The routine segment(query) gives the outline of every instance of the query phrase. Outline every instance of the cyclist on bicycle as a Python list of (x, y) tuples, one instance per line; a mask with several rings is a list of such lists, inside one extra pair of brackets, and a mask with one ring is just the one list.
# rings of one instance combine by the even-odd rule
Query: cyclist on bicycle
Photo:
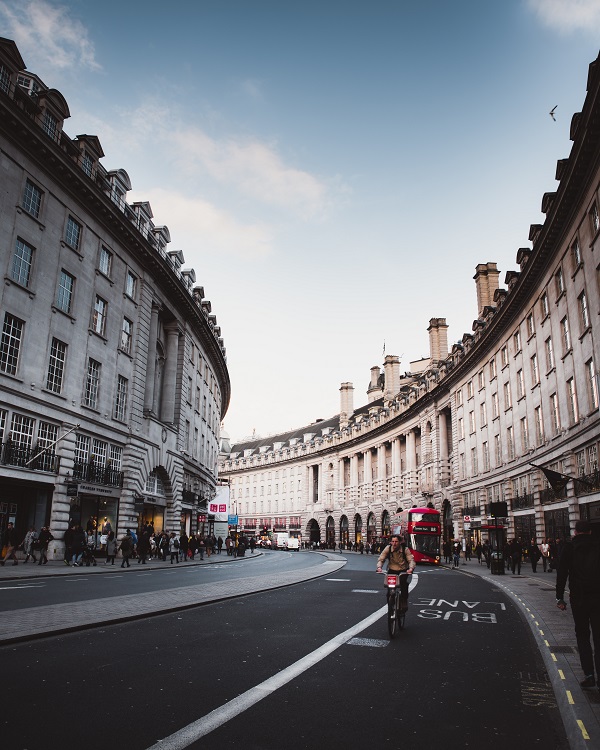
[[(400, 535), (395, 534), (391, 538), (391, 542), (383, 550), (377, 561), (377, 573), (382, 573), (382, 568), (386, 558), (388, 561), (388, 573), (392, 574), (407, 573), (411, 575), (417, 565), (411, 551), (405, 545)], [(406, 609), (408, 601), (408, 575), (401, 575), (399, 579), (400, 583), (400, 591), (403, 604), (403, 609)]]

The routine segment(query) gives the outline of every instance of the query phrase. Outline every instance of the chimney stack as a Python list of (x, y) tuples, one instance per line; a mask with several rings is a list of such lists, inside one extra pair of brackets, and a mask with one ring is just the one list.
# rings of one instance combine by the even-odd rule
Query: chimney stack
[(484, 307), (494, 304), (494, 293), (499, 286), (498, 278), (500, 273), (497, 268), (497, 263), (488, 262), (487, 264), (478, 264), (476, 267), (476, 275), (473, 277), (476, 282), (478, 313), (478, 317), (481, 317)]
[(375, 400), (381, 397), (382, 391), (379, 381), (381, 375), (380, 366), (374, 366), (370, 368), (371, 377), (369, 387), (367, 391), (368, 401), (370, 403)]
[(448, 326), (445, 318), (431, 318), (429, 322), (429, 328), (428, 328), (430, 344), (430, 358), (432, 362), (438, 362), (447, 359), (448, 355), (448, 343), (447, 334)]
[(387, 401), (391, 401), (398, 394), (400, 387), (400, 358), (394, 355), (386, 355), (384, 362), (384, 375), (385, 379), (384, 398)]
[(352, 382), (346, 382), (341, 384), (340, 391), (341, 396), (340, 399), (340, 430), (348, 425), (350, 420), (353, 415), (354, 409), (353, 402), (354, 388)]

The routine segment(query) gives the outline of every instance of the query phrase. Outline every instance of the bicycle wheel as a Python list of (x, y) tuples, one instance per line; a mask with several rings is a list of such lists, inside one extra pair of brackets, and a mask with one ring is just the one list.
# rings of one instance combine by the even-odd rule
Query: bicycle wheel
[(391, 639), (395, 638), (398, 633), (400, 628), (399, 621), (400, 614), (399, 611), (399, 592), (395, 591), (392, 595), (388, 597), (388, 630)]
[(399, 630), (403, 630), (405, 625), (406, 610), (407, 603), (398, 596), (397, 603), (398, 603), (397, 618), (398, 626)]

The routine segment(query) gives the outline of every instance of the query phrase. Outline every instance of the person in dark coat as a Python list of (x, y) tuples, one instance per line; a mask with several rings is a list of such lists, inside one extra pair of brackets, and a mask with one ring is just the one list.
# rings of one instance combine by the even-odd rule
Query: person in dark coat
[(39, 558), (38, 565), (47, 564), (48, 560), (47, 556), (47, 552), (49, 544), (54, 538), (48, 527), (44, 526), (39, 533), (37, 542), (39, 551)]
[(533, 538), (529, 546), (529, 557), (531, 564), (533, 573), (536, 573), (537, 565), (542, 556), (540, 549), (535, 538)]
[[(584, 680), (580, 683), (583, 688), (590, 688), (596, 686), (596, 679), (600, 677), (600, 542), (591, 536), (591, 523), (581, 520), (576, 522), (574, 539), (566, 544), (558, 564), (556, 587), (557, 607), (564, 611), (567, 606), (563, 598), (568, 578), (569, 583), (570, 599), (581, 666), (584, 674)], [(593, 641), (593, 649), (590, 640), (590, 628)]]
[(520, 576), (521, 572), (521, 565), (523, 554), (523, 550), (522, 545), (519, 539), (514, 539), (516, 540), (512, 540), (511, 549), (511, 566), (512, 574), (515, 575), (515, 573)]
[(71, 545), (71, 564), (75, 567), (80, 565), (83, 554), (83, 551), (87, 541), (86, 533), (83, 530), (79, 525), (75, 525), (74, 527)]
[(121, 540), (119, 547), (123, 557), (121, 567), (130, 567), (129, 559), (132, 555), (134, 551), (134, 544), (132, 535), (130, 530), (128, 528), (125, 535)]
[(18, 564), (15, 553), (18, 542), (17, 539), (16, 531), (12, 522), (8, 522), (2, 541), (2, 546), (6, 546), (7, 550), (4, 559), (0, 561), (0, 565), (4, 566), (7, 560), (12, 559), (14, 566)]
[(146, 559), (150, 551), (150, 534), (149, 530), (146, 526), (141, 532), (138, 538), (137, 550), (138, 554), (138, 564), (146, 564)]

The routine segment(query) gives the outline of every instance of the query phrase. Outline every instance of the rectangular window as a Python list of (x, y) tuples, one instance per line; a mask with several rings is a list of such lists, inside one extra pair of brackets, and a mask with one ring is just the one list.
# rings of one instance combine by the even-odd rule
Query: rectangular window
[(504, 402), (505, 410), (512, 407), (512, 400), (510, 384), (509, 382), (504, 384)]
[(122, 376), (118, 376), (116, 397), (114, 411), (114, 419), (121, 421), (125, 421), (127, 404), (128, 390), (128, 380)]
[(483, 442), (482, 444), (483, 466), (483, 470), (487, 472), (490, 470), (490, 460), (489, 447), (488, 442)]
[(63, 342), (53, 337), (52, 341), (47, 376), (46, 389), (54, 393), (61, 393), (62, 389), (65, 363), (66, 359), (67, 345)]
[(54, 140), (58, 139), (57, 138), (58, 130), (58, 121), (48, 110), (44, 110), (44, 115), (42, 121), (42, 128), (45, 133)]
[(516, 329), (518, 330), (514, 333), (513, 339), (515, 351), (515, 355), (521, 351), (522, 347), (520, 330)]
[(546, 361), (547, 371), (551, 371), (555, 367), (554, 357), (553, 344), (550, 336), (545, 342)]
[(92, 176), (93, 164), (94, 163), (92, 158), (88, 152), (84, 151), (82, 156), (81, 165), (84, 172), (90, 177)]
[(586, 458), (589, 472), (592, 473), (598, 471), (598, 462), (597, 445), (593, 444), (586, 448)]
[(523, 417), (520, 421), (521, 433), (521, 440), (522, 452), (526, 452), (529, 448), (529, 439), (528, 428), (527, 417)]
[(563, 349), (563, 354), (566, 355), (571, 349), (571, 339), (568, 318), (565, 316), (561, 321), (560, 325), (561, 327), (561, 333)]
[(565, 290), (564, 276), (563, 275), (562, 268), (559, 267), (555, 275), (555, 279), (556, 291), (557, 297), (561, 297), (564, 294)]
[(32, 265), (33, 261), (34, 249), (22, 240), (17, 238), (11, 266), (11, 278), (18, 283), (25, 287), (29, 286)]
[(525, 393), (525, 387), (523, 370), (520, 368), (517, 372), (517, 398), (520, 399), (524, 397)]
[(590, 321), (588, 305), (586, 295), (584, 291), (578, 296), (579, 308), (579, 315), (580, 321), (581, 333), (585, 332), (590, 326)]
[(535, 429), (536, 435), (536, 443), (539, 447), (544, 441), (543, 417), (541, 406), (537, 406), (534, 410)]
[(97, 295), (96, 295), (93, 313), (92, 324), (92, 328), (94, 332), (104, 337), (106, 326), (107, 302)]
[(598, 384), (595, 369), (595, 365), (593, 359), (590, 359), (586, 364), (586, 374), (589, 408), (591, 412), (599, 406), (598, 390)]
[(100, 363), (90, 358), (88, 362), (88, 366), (86, 378), (84, 398), (84, 405), (95, 409), (98, 405), (99, 386), (101, 367)]
[(551, 426), (553, 435), (557, 435), (560, 430), (560, 418), (558, 398), (556, 392), (550, 396), (550, 406)]
[(534, 335), (535, 331), (534, 317), (532, 312), (531, 314), (528, 314), (526, 320), (527, 332), (528, 338), (529, 338)]
[(82, 229), (81, 225), (70, 215), (68, 218), (65, 235), (65, 243), (77, 251), (79, 248)]
[(463, 440), (464, 436), (464, 422), (463, 418), (459, 418), (458, 421), (458, 438)]
[(502, 448), (501, 444), (500, 435), (494, 435), (494, 443), (495, 463), (496, 467), (500, 467), (502, 464)]
[(475, 416), (474, 411), (470, 411), (469, 414), (469, 431), (472, 435), (475, 431)]
[(10, 88), (10, 75), (8, 69), (4, 65), (0, 64), (0, 90), (4, 92), (5, 94), (9, 94)]
[(480, 422), (482, 427), (486, 425), (487, 423), (487, 413), (486, 402), (482, 402), (480, 405)]
[(38, 444), (40, 448), (48, 447), (58, 439), (58, 426), (56, 425), (40, 421), (38, 429)]
[(76, 434), (76, 439), (74, 453), (74, 457), (75, 463), (87, 463), (89, 459), (91, 437), (79, 434)]
[(15, 445), (23, 449), (30, 449), (32, 445), (32, 441), (34, 426), (34, 419), (15, 413), (12, 414), (10, 438)]
[(22, 202), (22, 208), (35, 218), (39, 218), (41, 206), (41, 200), (42, 194), (39, 188), (29, 180), (27, 180), (25, 185)]
[(127, 354), (131, 354), (132, 348), (132, 341), (133, 323), (126, 317), (123, 318), (121, 337), (121, 344), (120, 346), (121, 350)]
[(467, 398), (469, 399), (473, 397), (473, 383), (470, 379), (467, 384)]
[(0, 342), (0, 371), (11, 375), (15, 375), (17, 371), (20, 349), (22, 338), (24, 323), (9, 313), (5, 313), (2, 335)]
[(56, 307), (66, 313), (70, 313), (71, 311), (75, 279), (72, 275), (61, 269), (56, 301)]
[(579, 419), (577, 396), (575, 386), (574, 378), (570, 378), (567, 382), (567, 402), (570, 424), (573, 425), (577, 423)]
[(195, 411), (199, 413), (200, 409), (201, 389), (197, 385), (196, 389), (194, 406), (195, 410)]
[(600, 228), (600, 216), (598, 211), (598, 207), (595, 201), (589, 213), (591, 228), (593, 235), (597, 233)]
[(507, 437), (507, 450), (508, 460), (513, 460), (515, 456), (514, 438), (513, 431), (513, 427), (509, 426), (506, 433)]
[(540, 306), (542, 318), (546, 318), (549, 314), (549, 305), (548, 296), (546, 292), (541, 295), (540, 302)]
[(490, 381), (493, 380), (496, 376), (496, 361), (497, 360), (493, 359), (489, 361), (489, 371)]
[(499, 405), (498, 396), (497, 392), (496, 392), (492, 394), (492, 418), (495, 419), (499, 416)]
[(106, 465), (107, 460), (107, 456), (108, 444), (105, 442), (98, 439), (94, 438), (92, 442), (91, 458), (93, 462), (97, 464), (102, 467)]
[(462, 406), (463, 402), (463, 398), (462, 389), (458, 389), (456, 392), (456, 400), (457, 406)]
[(112, 266), (112, 254), (105, 246), (101, 246), (100, 252), (99, 265), (99, 269), (105, 276), (110, 277), (111, 270)]
[(501, 348), (501, 359), (502, 367), (504, 367), (508, 365), (508, 348), (509, 347), (505, 346)]
[(122, 461), (122, 457), (123, 449), (119, 446), (114, 445), (110, 445), (109, 450), (109, 459), (111, 464), (111, 468), (115, 471), (121, 471)]
[(137, 286), (137, 279), (135, 275), (128, 270), (126, 278), (126, 290), (125, 288), (126, 293), (130, 298), (135, 299)]
[(577, 270), (582, 264), (582, 259), (581, 250), (578, 239), (575, 240), (571, 247), (571, 254), (572, 258), (573, 272), (577, 271)]
[(471, 450), (472, 475), (474, 476), (478, 474), (478, 463), (477, 450), (474, 446)]
[(534, 386), (540, 383), (539, 370), (538, 363), (537, 354), (534, 354), (531, 358), (531, 370), (532, 382)]
[(485, 384), (484, 376), (484, 372), (480, 371), (478, 374), (478, 389), (481, 390), (484, 388)]

